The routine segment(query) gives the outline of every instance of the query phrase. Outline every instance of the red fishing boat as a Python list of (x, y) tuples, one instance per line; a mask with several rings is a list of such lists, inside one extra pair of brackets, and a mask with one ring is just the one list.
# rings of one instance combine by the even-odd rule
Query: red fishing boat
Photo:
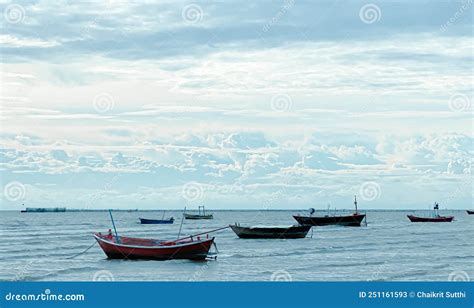
[(407, 215), (407, 216), (411, 222), (450, 222), (455, 218), (452, 216), (447, 216), (429, 217), (420, 217), (412, 215)]
[(454, 218), (454, 216), (440, 216), (439, 213), (439, 205), (436, 201), (434, 207), (434, 213), (433, 217), (423, 217), (411, 215), (407, 215), (407, 216), (411, 222), (452, 222)]
[(93, 236), (109, 259), (138, 259), (161, 260), (179, 259), (204, 260), (208, 255), (211, 247), (214, 242), (214, 237), (210, 238), (207, 235), (204, 239), (191, 237), (172, 241), (126, 237), (123, 236), (117, 237), (110, 232), (107, 234), (98, 233)]

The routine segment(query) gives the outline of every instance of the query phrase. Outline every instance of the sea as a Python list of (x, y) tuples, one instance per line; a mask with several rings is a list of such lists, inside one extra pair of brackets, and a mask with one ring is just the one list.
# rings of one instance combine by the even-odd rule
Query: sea
[[(449, 281), (464, 281), (474, 279), (474, 215), (469, 216), (465, 211), (442, 211), (443, 215), (455, 215), (455, 221), (448, 223), (411, 223), (406, 216), (414, 211), (367, 211), (367, 225), (362, 227), (343, 227), (335, 226), (313, 227), (305, 239), (240, 239), (229, 228), (214, 233), (218, 251), (217, 260), (197, 261), (181, 260), (151, 261), (108, 260), (91, 235), (96, 232), (107, 232), (112, 226), (108, 212), (24, 213), (3, 210), (0, 214), (0, 280), (5, 281)], [(237, 222), (243, 226), (262, 225), (291, 225), (297, 222), (291, 217), (299, 211), (264, 211), (214, 211), (214, 220), (183, 220), (181, 235), (190, 235), (222, 227)], [(164, 239), (176, 239), (181, 225), (182, 212), (171, 211), (165, 212), (166, 217), (173, 216), (176, 222), (171, 225), (139, 225), (139, 217), (161, 219), (163, 211), (118, 211), (113, 213), (118, 235)], [(420, 215), (428, 215), (427, 211), (416, 211)]]

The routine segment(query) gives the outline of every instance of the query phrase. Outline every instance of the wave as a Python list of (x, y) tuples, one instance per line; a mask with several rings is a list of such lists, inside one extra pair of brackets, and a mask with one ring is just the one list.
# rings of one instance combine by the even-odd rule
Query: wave
[(416, 270), (414, 271), (399, 274), (391, 275), (388, 278), (387, 276), (387, 280), (403, 280), (407, 278), (415, 278), (418, 280), (422, 278), (424, 276), (426, 276), (431, 272), (427, 270)]
[[(84, 267), (77, 267), (57, 270), (55, 271), (50, 271), (45, 273), (41, 273), (17, 276), (16, 279), (18, 281), (38, 281), (50, 278), (60, 277), (61, 275), (65, 275), (69, 274), (86, 272), (91, 271), (95, 271), (93, 272), (103, 269), (100, 267), (96, 267), (86, 266)], [(91, 281), (93, 278), (94, 272), (93, 274), (92, 272), (90, 279)]]

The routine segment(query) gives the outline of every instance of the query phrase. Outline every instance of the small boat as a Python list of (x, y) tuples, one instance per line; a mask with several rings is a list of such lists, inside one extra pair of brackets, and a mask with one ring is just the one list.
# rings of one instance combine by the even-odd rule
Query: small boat
[(411, 215), (407, 215), (408, 219), (412, 222), (451, 222), (454, 218), (454, 216), (440, 216), (439, 213), (439, 204), (435, 201), (434, 210), (433, 214), (434, 213), (433, 217), (423, 217)]
[(297, 215), (293, 216), (296, 221), (301, 225), (322, 226), (330, 225), (351, 226), (355, 226), (359, 227), (366, 216), (365, 214), (359, 214), (357, 207), (357, 201), (355, 196), (354, 202), (355, 208), (355, 212), (351, 215), (337, 215), (329, 216), (331, 215), (321, 216), (312, 216), (316, 210), (310, 208), (310, 216), (303, 216)]
[(279, 238), (282, 239), (286, 239), (305, 238), (312, 226), (308, 225), (304, 226), (290, 226), (286, 227), (274, 226), (264, 226), (242, 227), (236, 224), (234, 225), (230, 225), (230, 228), (235, 232), (238, 237), (243, 238), (260, 238), (275, 239)]
[[(198, 209), (198, 214), (192, 214), (184, 213), (183, 215), (185, 219), (195, 220), (202, 219), (213, 219), (213, 214), (206, 214), (204, 206), (199, 206)], [(201, 210), (202, 208), (202, 212)]]
[(366, 215), (362, 214), (353, 213), (355, 214), (344, 216), (302, 216), (293, 216), (295, 220), (299, 223), (303, 225), (320, 226), (332, 225), (349, 226), (361, 226), (361, 224)]
[(174, 220), (174, 218), (172, 217), (168, 219), (153, 219), (139, 218), (141, 224), (173, 224)]
[(197, 260), (205, 260), (209, 254), (210, 249), (214, 241), (214, 237), (211, 238), (207, 237), (203, 239), (199, 237), (193, 238), (193, 237), (182, 239), (166, 241), (167, 240), (160, 240), (128, 237), (120, 236), (120, 237), (113, 235), (110, 231), (106, 235), (99, 233), (93, 235), (108, 258), (113, 259), (135, 259), (158, 260), (184, 259)]
[(429, 217), (422, 217), (411, 215), (407, 215), (407, 216), (411, 222), (450, 222), (455, 218), (452, 216), (447, 216)]
[(141, 224), (173, 224), (174, 220), (173, 216), (167, 219), (164, 218), (165, 214), (165, 211), (163, 211), (162, 218), (160, 219), (153, 219), (139, 218)]
[(191, 220), (206, 219), (213, 219), (213, 214), (205, 215), (186, 214), (184, 214), (184, 218), (187, 219)]
[(473, 215), (474, 213), (474, 211), (467, 210), (467, 212), (469, 215)]

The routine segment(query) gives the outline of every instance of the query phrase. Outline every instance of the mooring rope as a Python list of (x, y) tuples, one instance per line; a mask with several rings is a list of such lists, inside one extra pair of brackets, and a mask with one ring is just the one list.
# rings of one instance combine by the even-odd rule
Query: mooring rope
[(88, 247), (88, 248), (81, 252), (77, 254), (67, 258), (65, 259), (72, 259), (87, 252), (90, 249), (96, 244), (97, 244), (97, 241), (94, 241), (94, 243)]
[(217, 245), (214, 241), (213, 244), (213, 245), (215, 249), (217, 254), (219, 254), (219, 249), (218, 251)]

